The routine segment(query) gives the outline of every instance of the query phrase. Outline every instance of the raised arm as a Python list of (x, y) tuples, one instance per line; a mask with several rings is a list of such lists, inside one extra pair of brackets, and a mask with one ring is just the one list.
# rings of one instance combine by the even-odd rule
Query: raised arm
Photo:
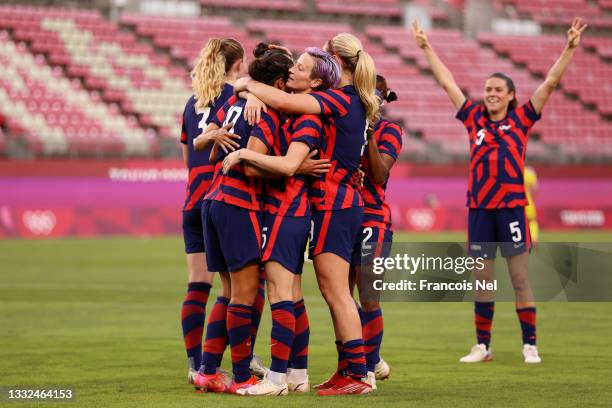
[(240, 78), (235, 85), (235, 92), (237, 93), (246, 90), (254, 95), (262, 101), (266, 105), (286, 113), (319, 114), (322, 112), (319, 104), (313, 96), (306, 94), (290, 94), (271, 86), (266, 85), (249, 78)]
[(549, 71), (543, 83), (539, 86), (531, 97), (531, 101), (536, 112), (540, 114), (544, 106), (552, 93), (559, 83), (573, 57), (575, 50), (579, 45), (582, 33), (587, 27), (580, 18), (575, 18), (567, 33), (567, 43), (563, 51), (558, 59)]
[(456, 109), (459, 110), (465, 102), (466, 98), (462, 91), (456, 83), (452, 74), (448, 68), (443, 63), (432, 48), (424, 31), (416, 19), (412, 24), (411, 29), (412, 34), (418, 47), (422, 49), (430, 67), (437, 81), (447, 94)]

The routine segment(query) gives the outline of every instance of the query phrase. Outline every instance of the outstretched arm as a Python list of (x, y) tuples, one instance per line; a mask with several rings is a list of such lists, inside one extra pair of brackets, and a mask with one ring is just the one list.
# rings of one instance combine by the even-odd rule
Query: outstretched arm
[(544, 106), (552, 93), (559, 83), (562, 77), (573, 57), (575, 49), (579, 46), (582, 32), (588, 27), (580, 18), (575, 18), (567, 33), (567, 43), (563, 51), (558, 59), (549, 71), (543, 83), (539, 86), (531, 97), (531, 101), (536, 112), (540, 114)]
[(448, 68), (443, 63), (432, 48), (424, 31), (416, 19), (412, 24), (411, 31), (418, 47), (422, 49), (430, 67), (437, 81), (447, 94), (456, 109), (460, 109), (466, 100), (465, 96), (459, 87), (456, 83), (452, 74)]
[(254, 95), (258, 98), (266, 105), (286, 113), (319, 114), (322, 112), (319, 104), (313, 96), (306, 94), (290, 94), (271, 86), (266, 85), (249, 78), (241, 78), (236, 82), (234, 90), (237, 93), (246, 90)]

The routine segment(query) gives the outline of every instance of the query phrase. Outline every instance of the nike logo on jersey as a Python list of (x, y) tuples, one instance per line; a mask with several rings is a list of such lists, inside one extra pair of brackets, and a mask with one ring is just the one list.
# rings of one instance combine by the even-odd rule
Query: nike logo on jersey
[(510, 125), (501, 125), (500, 127), (499, 125), (499, 130), (506, 131), (511, 129), (513, 127)]

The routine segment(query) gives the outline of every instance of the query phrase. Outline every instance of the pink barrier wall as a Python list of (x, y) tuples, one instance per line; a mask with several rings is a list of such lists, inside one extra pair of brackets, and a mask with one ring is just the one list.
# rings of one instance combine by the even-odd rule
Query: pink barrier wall
[[(147, 163), (127, 168), (102, 166), (98, 163), (82, 173), (61, 171), (61, 166), (48, 177), (43, 173), (25, 176), (16, 171), (9, 175), (0, 173), (0, 237), (84, 236), (122, 234), (176, 234), (181, 232), (181, 211), (186, 181), (186, 171), (175, 164), (158, 166)], [(422, 231), (465, 230), (467, 211), (465, 207), (466, 181), (464, 177), (391, 177), (388, 189), (388, 200), (392, 208), (395, 229)], [(589, 228), (612, 228), (612, 178), (591, 179), (583, 178), (542, 178), (540, 182), (540, 191), (537, 198), (538, 214), (543, 229)]]

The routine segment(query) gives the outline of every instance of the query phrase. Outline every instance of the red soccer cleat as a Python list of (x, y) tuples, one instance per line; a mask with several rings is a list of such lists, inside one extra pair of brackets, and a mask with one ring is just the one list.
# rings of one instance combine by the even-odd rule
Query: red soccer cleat
[(335, 372), (329, 379), (322, 383), (314, 386), (315, 389), (320, 390), (327, 389), (332, 387), (339, 381), (345, 377), (337, 372)]
[(216, 374), (208, 375), (202, 374), (198, 374), (194, 381), (194, 386), (198, 392), (208, 392), (221, 393), (228, 392), (229, 386), (229, 380), (226, 375), (221, 372), (217, 372)]
[(354, 379), (350, 377), (342, 377), (342, 379), (338, 380), (335, 385), (330, 388), (325, 389), (321, 389), (316, 393), (320, 396), (339, 395), (350, 395), (367, 394), (372, 392), (372, 387), (363, 381)]
[(234, 380), (229, 387), (228, 392), (234, 394), (241, 395), (245, 395), (246, 389), (252, 387), (250, 386), (256, 385), (259, 381), (258, 377), (252, 375), (249, 379), (245, 381), (240, 383), (236, 383)]

